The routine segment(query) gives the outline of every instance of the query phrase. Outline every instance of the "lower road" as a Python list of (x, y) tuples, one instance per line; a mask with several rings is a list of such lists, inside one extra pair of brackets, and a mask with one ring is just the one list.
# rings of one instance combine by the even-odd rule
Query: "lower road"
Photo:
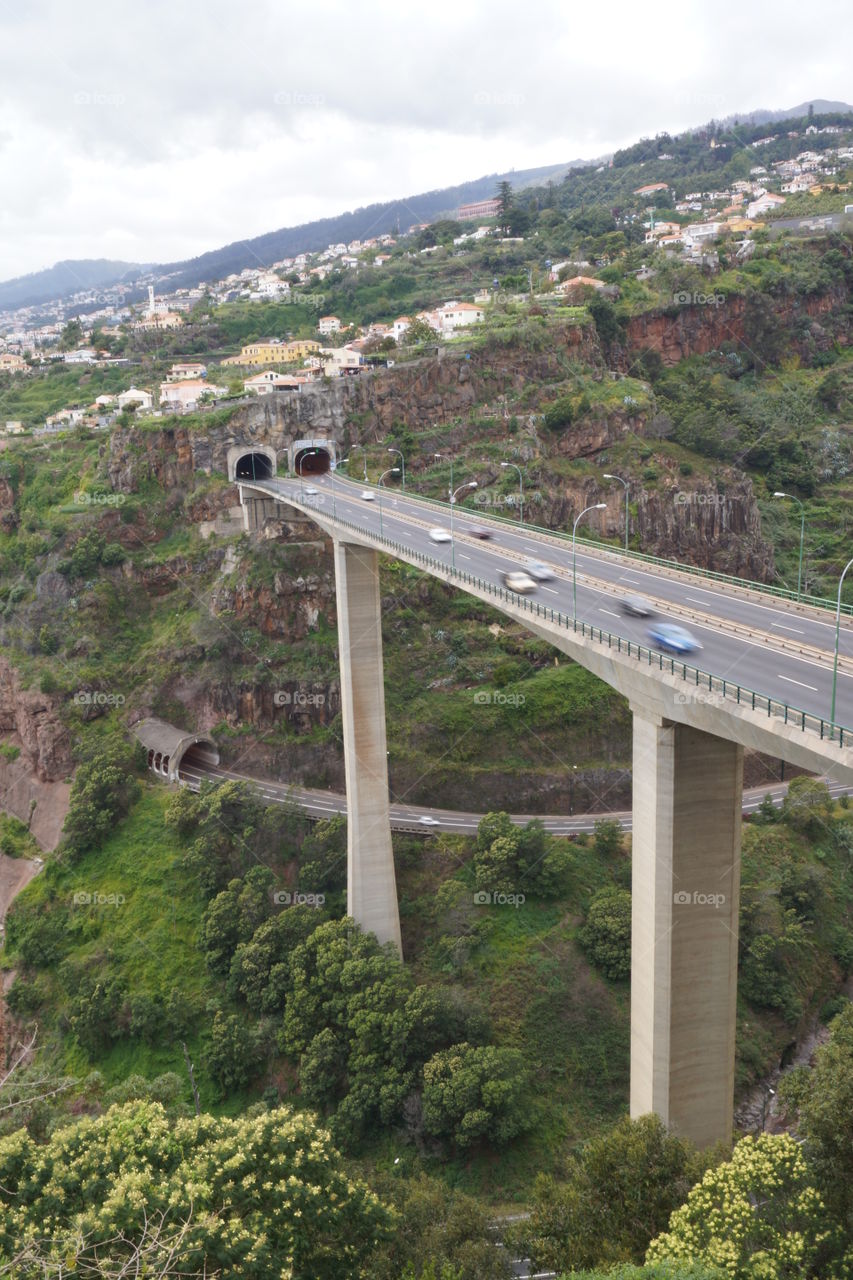
[[(322, 820), (347, 813), (347, 804), (345, 795), (259, 779), (215, 766), (192, 765), (180, 768), (180, 778), (190, 789), (197, 790), (203, 780), (215, 782), (232, 781), (250, 782), (258, 788), (263, 799), (270, 804), (292, 803), (302, 809), (310, 819)], [(391, 827), (396, 830), (423, 833), (430, 830), (461, 834), (474, 834), (484, 814), (478, 813), (391, 803)], [(547, 831), (555, 835), (569, 835), (592, 832), (596, 822), (604, 818), (617, 821), (624, 830), (630, 831), (632, 826), (631, 811), (613, 811), (572, 816), (553, 815), (513, 814), (513, 821), (521, 826), (535, 817), (540, 817)], [(787, 791), (787, 784), (776, 784), (771, 786), (754, 788), (744, 792), (743, 813), (748, 814), (754, 812), (768, 793), (776, 805), (780, 805)], [(839, 783), (829, 783), (831, 795), (838, 797), (851, 789)]]

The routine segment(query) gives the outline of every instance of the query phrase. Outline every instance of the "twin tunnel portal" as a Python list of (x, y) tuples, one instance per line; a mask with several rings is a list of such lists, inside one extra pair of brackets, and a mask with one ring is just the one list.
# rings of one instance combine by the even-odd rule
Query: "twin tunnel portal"
[[(238, 484), (246, 529), (250, 534), (284, 509), (318, 524), (334, 543), (342, 716), (348, 823), (348, 913), (365, 929), (402, 951), (390, 823), (379, 568), (380, 552), (408, 562), (490, 604), (606, 681), (627, 698), (633, 715), (633, 783), (630, 1106), (633, 1117), (652, 1112), (700, 1147), (731, 1139), (733, 1119), (743, 761), (744, 747), (774, 755), (815, 771), (853, 782), (853, 752), (834, 741), (796, 727), (739, 699), (715, 701), (685, 698), (676, 663), (638, 662), (637, 646), (604, 644), (604, 633), (530, 603), (437, 558), (428, 541), (420, 553), (414, 543), (436, 519), (436, 507), (410, 498), (395, 504), (390, 538), (388, 501), (363, 505), (355, 487), (333, 476), (321, 483), (322, 503), (306, 495), (297, 477), (334, 473), (337, 455), (331, 442), (304, 439), (288, 450), (288, 479), (276, 477), (276, 455), (269, 446), (235, 447), (228, 455), (229, 478)], [(200, 739), (185, 748), (206, 753), (212, 745)]]

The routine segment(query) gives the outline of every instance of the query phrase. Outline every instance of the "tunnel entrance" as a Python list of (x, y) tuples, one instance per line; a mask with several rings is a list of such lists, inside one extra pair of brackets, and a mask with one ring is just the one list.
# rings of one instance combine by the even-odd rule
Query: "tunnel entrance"
[(327, 474), (330, 470), (331, 462), (330, 453), (323, 447), (313, 447), (309, 449), (301, 449), (296, 452), (294, 462), (294, 469), (299, 476)]
[(273, 468), (269, 457), (262, 453), (250, 452), (240, 456), (235, 464), (234, 476), (236, 480), (264, 480), (273, 478)]

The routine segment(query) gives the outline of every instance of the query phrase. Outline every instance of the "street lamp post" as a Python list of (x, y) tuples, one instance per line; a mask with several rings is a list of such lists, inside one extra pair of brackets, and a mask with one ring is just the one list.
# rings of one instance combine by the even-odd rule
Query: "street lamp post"
[(383, 504), (382, 499), (383, 479), (389, 474), (395, 473), (399, 472), (399, 468), (394, 467), (388, 469), (379, 477), (378, 484), (379, 495), (378, 496), (380, 520), (380, 536), (383, 536)]
[(576, 623), (576, 531), (578, 524), (584, 515), (593, 510), (605, 508), (606, 503), (597, 503), (590, 506), (581, 511), (574, 521), (572, 537), (572, 574), (573, 596), (573, 624)]
[(786, 498), (796, 502), (800, 508), (801, 512), (801, 528), (799, 554), (797, 598), (799, 602), (801, 598), (804, 541), (805, 510), (804, 505), (800, 500), (793, 495), (781, 491), (777, 491), (773, 493), (773, 498)]
[(367, 452), (365, 447), (357, 444), (352, 446), (351, 445), (350, 455), (346, 458), (341, 460), (341, 464), (347, 464), (351, 461), (352, 452), (356, 449), (360, 449), (364, 455), (364, 481), (368, 482), (367, 463)]
[(624, 487), (625, 491), (625, 552), (628, 553), (629, 527), (629, 482), (620, 476), (610, 473), (603, 473), (603, 478), (619, 481)]
[(839, 654), (841, 594), (844, 578), (853, 563), (853, 558), (846, 565), (840, 577), (838, 588), (835, 631), (835, 641), (831, 704), (831, 723), (833, 727), (831, 731), (834, 737), (834, 729), (836, 710), (837, 673)]
[(466, 489), (473, 489), (478, 487), (478, 482), (473, 481), (460, 485), (455, 491), (451, 491), (450, 500), (450, 523), (451, 545), (451, 557), (452, 567), (455, 568), (455, 547), (454, 518), (453, 516), (456, 499), (456, 494)]
[(301, 455), (297, 464), (297, 470), (300, 480), (300, 499), (304, 501), (304, 461), (308, 456), (321, 452), (317, 449), (311, 449), (306, 451)]
[(388, 448), (388, 452), (399, 456), (401, 461), (401, 487), (403, 492), (405, 492), (405, 462), (403, 452), (394, 448)]
[(516, 464), (504, 461), (500, 464), (502, 468), (513, 468), (518, 472), (519, 478), (520, 500), (520, 523), (523, 523), (523, 478), (521, 468)]

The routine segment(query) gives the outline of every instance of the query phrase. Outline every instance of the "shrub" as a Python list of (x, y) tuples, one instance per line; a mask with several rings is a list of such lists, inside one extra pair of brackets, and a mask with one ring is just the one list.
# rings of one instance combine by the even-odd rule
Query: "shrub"
[(622, 981), (630, 976), (631, 918), (631, 894), (626, 890), (609, 886), (598, 891), (591, 900), (586, 922), (579, 932), (579, 941), (595, 965), (612, 981)]

